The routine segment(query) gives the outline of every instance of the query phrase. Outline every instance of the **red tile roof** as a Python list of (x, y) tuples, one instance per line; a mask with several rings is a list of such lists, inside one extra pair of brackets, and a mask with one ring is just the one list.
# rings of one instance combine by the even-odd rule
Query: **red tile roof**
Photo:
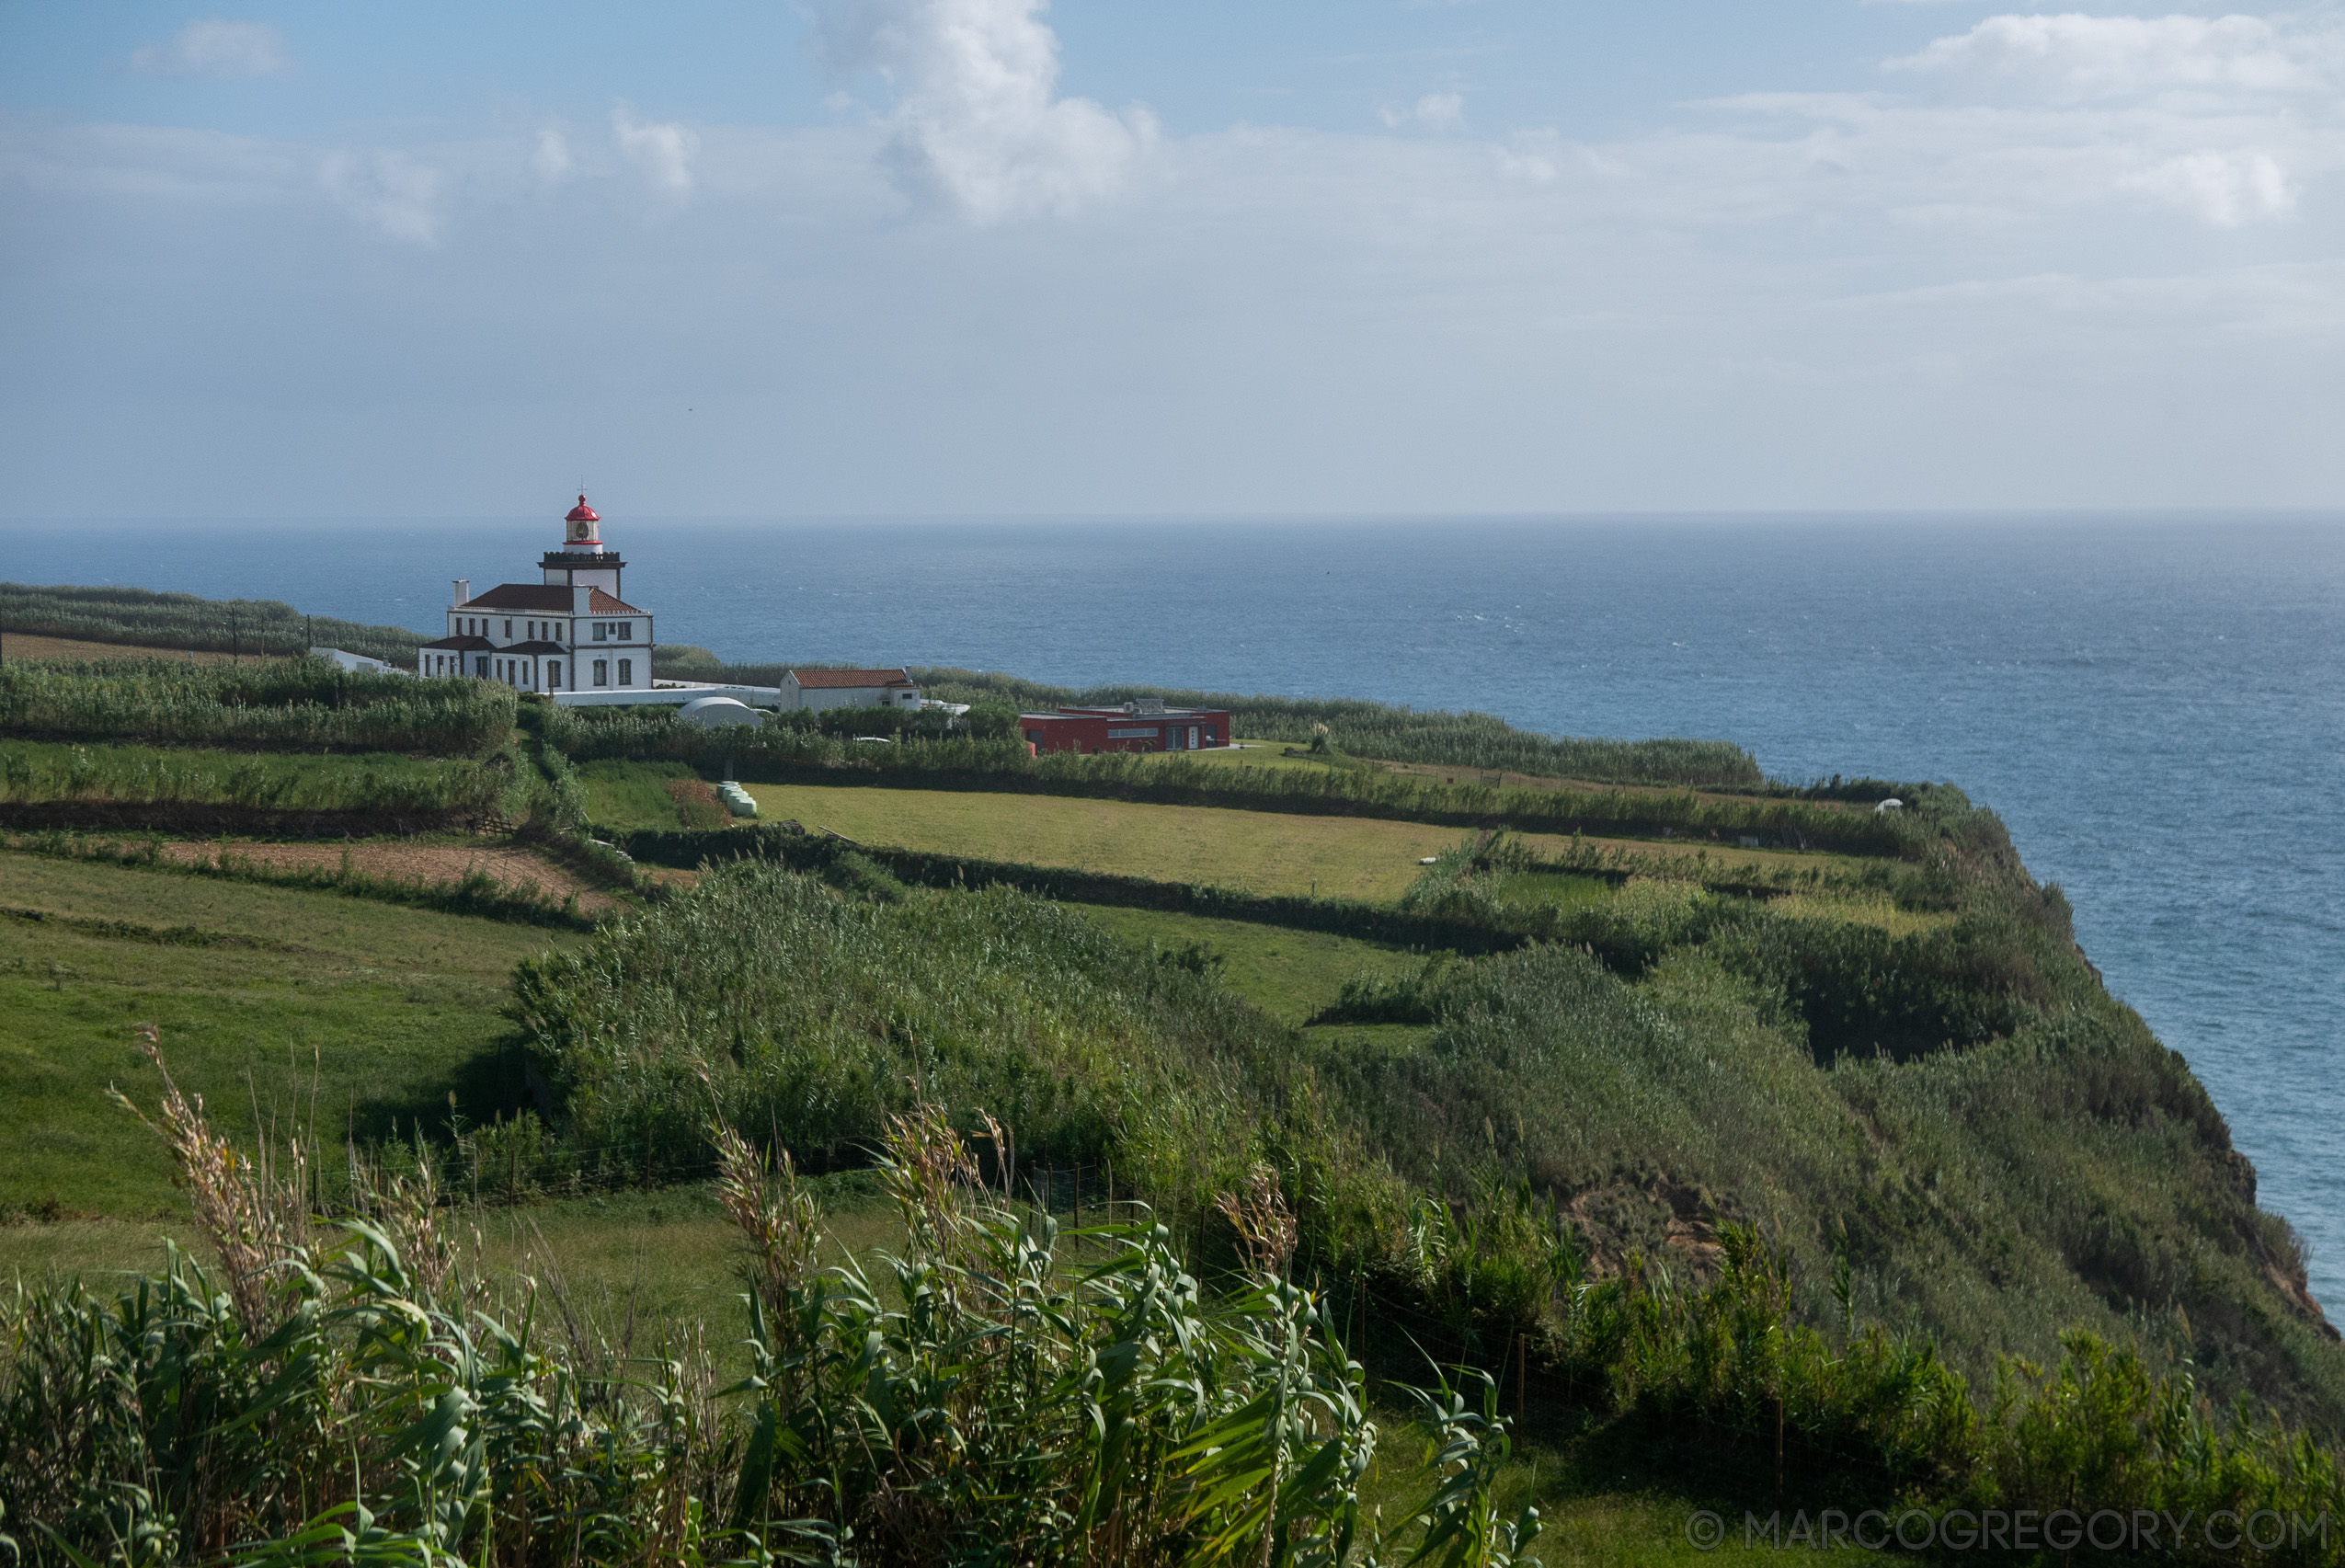
[(803, 689), (865, 689), (878, 687), (914, 686), (904, 668), (888, 669), (839, 670), (791, 670), (787, 674)]
[[(572, 612), (573, 589), (567, 586), (506, 583), (490, 589), (456, 607), (459, 611), (474, 610), (566, 613)], [(589, 612), (599, 614), (640, 614), (645, 612), (598, 588), (589, 589)]]

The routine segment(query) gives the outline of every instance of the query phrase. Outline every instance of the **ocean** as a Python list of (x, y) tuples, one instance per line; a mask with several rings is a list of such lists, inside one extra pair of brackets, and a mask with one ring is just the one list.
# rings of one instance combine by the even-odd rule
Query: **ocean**
[[(2002, 815), (2031, 872), (2066, 890), (2083, 945), (2115, 991), (2192, 1063), (2260, 1174), (2260, 1199), (2307, 1239), (2315, 1292), (2345, 1308), (2345, 1145), (2338, 1081), (2345, 825), (2336, 793), (2345, 718), (2345, 519), (2256, 516), (1855, 517), (1165, 521), (632, 521), (606, 512), (605, 541), (627, 555), (627, 598), (656, 614), (659, 635), (742, 661), (795, 658), (975, 667), (1070, 684), (1120, 681), (1485, 710), (1550, 734), (1725, 738), (1748, 748), (1771, 776), (1802, 782), (1832, 773), (1951, 781)], [(536, 554), (558, 539), (559, 502), (540, 521), (0, 525), (0, 578), (27, 582), (110, 582), (287, 601), (313, 612), (439, 631), (451, 579), (533, 580)]]

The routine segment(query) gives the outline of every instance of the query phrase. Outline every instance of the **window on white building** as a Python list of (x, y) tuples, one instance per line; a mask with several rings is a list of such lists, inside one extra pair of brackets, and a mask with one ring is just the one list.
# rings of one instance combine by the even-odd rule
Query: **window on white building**
[(607, 624), (599, 622), (593, 624), (593, 640), (600, 642), (607, 639), (609, 628)]
[(632, 670), (633, 659), (620, 659), (619, 664), (619, 685), (623, 687), (631, 686), (633, 681)]
[(595, 659), (593, 663), (593, 684), (597, 687), (606, 687), (609, 683), (609, 659)]
[(618, 623), (617, 633), (619, 640), (631, 640), (632, 627), (632, 622)]

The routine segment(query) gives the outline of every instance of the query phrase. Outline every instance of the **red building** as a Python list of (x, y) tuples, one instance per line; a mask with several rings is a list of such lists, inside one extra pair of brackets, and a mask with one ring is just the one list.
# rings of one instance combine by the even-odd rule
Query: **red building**
[(1160, 700), (1144, 700), (1112, 708), (1072, 708), (1021, 714), (1018, 722), (1023, 737), (1035, 751), (1072, 751), (1076, 752), (1187, 750), (1227, 746), (1231, 742), (1230, 716), (1226, 710), (1167, 709)]

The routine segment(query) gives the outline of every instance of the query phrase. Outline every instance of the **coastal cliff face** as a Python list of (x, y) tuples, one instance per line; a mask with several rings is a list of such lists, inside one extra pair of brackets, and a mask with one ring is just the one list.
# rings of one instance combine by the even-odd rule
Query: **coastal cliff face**
[[(1818, 1323), (1849, 1315), (1927, 1333), (1983, 1388), (2006, 1355), (2049, 1365), (2072, 1328), (2130, 1343), (2220, 1402), (2239, 1396), (2332, 1433), (2345, 1428), (2345, 1348), (2307, 1287), (2303, 1250), (2285, 1219), (2256, 1207), (2256, 1173), (2190, 1066), (2106, 989), (2074, 939), (2065, 898), (2033, 880), (1992, 814), (1946, 802), (1939, 842), (1887, 881), (1880, 902), (1796, 894), (1739, 908), (1684, 887), (1653, 890), (1640, 910), (1596, 905), (1545, 927), (1552, 944), (1447, 968), (1416, 985), (1351, 997), (1350, 1017), (1422, 1020), (1425, 1037), (1406, 1052), (1330, 1053), (1324, 1066), (1403, 1181), (1435, 1186), (1461, 1208), (1508, 1179), (1552, 1196), (1584, 1241), (1594, 1276), (1661, 1272), (1699, 1286), (1717, 1275), (1721, 1228), (1746, 1222), (1789, 1253), (1801, 1313)], [(1504, 854), (1478, 868), (1504, 907)]]
[[(1111, 1168), (1209, 1253), (1235, 1254), (1213, 1201), (1266, 1163), (1296, 1202), (1304, 1263), (1472, 1345), (1563, 1334), (1576, 1290), (1609, 1280), (1664, 1296), (1719, 1278), (1731, 1233), (1753, 1236), (1784, 1260), (1795, 1318), (1927, 1336), (1980, 1391), (1994, 1387), (2004, 1356), (2048, 1367), (2076, 1329), (2126, 1345), (2220, 1403), (2242, 1395), (2299, 1425), (2345, 1431), (2345, 1349), (2306, 1289), (2302, 1251), (2284, 1220), (2256, 1207), (2254, 1173), (2190, 1067), (2105, 989), (2076, 944), (2065, 898), (2030, 877), (1998, 820), (1945, 787), (1923, 794), (1905, 857), (1795, 859), (1774, 883), (1700, 852), (1622, 857), (1583, 845), (1539, 853), (1503, 835), (1478, 834), (1427, 871), (1401, 910), (1473, 927), (1502, 950), (1351, 985), (1304, 1030), (1273, 1023), (1170, 954), (1140, 965), (1075, 910), (1011, 892), (908, 892), (875, 861), (813, 843), (787, 850), (806, 876), (769, 864), (706, 879), (692, 903), (600, 940), (605, 953), (526, 969), (517, 990), (538, 1063), (576, 1137), (698, 1114), (677, 1083), (709, 1030), (748, 1043), (714, 1069), (717, 1095), (744, 1125), (770, 1126), (792, 1149), (847, 1149), (883, 1125), (916, 1073), (929, 1096), (1000, 1114), (1026, 1162)], [(907, 856), (898, 868), (959, 887), (959, 873)]]

